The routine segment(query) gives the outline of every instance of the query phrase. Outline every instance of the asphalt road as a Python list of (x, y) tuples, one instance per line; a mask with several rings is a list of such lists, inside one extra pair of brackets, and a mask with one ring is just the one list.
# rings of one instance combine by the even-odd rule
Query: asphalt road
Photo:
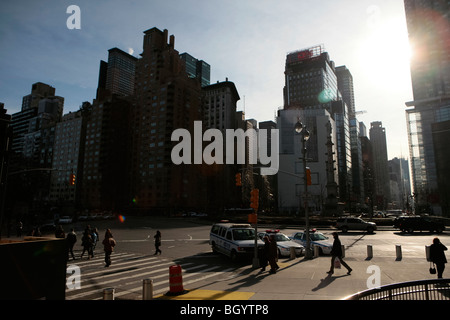
[[(79, 222), (74, 225), (80, 239), (82, 231), (87, 224), (98, 228), (102, 240), (106, 228), (110, 228), (118, 244), (116, 248), (116, 252), (130, 252), (142, 254), (150, 254), (154, 252), (154, 235), (158, 229), (162, 234), (162, 244), (161, 248), (165, 257), (173, 259), (185, 259), (190, 257), (210, 259), (209, 232), (211, 225), (208, 221), (199, 219), (181, 218), (172, 218), (128, 217), (122, 222), (117, 220), (111, 221), (93, 221)], [(334, 230), (339, 232), (341, 241), (345, 248), (348, 255), (363, 256), (367, 254), (367, 245), (372, 245), (375, 254), (380, 252), (384, 256), (396, 256), (395, 245), (401, 245), (403, 255), (413, 257), (424, 257), (426, 246), (431, 244), (434, 237), (439, 237), (444, 244), (450, 245), (450, 234), (448, 230), (440, 234), (427, 232), (403, 233), (390, 227), (380, 227), (377, 231), (372, 234), (360, 231), (351, 231), (347, 233), (343, 233), (333, 228), (327, 228), (317, 229), (332, 239), (331, 234)], [(284, 226), (280, 231), (288, 235), (303, 229), (298, 226), (288, 227)], [(276, 225), (258, 225), (258, 231), (280, 227)], [(71, 225), (67, 225), (64, 227), (67, 232)]]

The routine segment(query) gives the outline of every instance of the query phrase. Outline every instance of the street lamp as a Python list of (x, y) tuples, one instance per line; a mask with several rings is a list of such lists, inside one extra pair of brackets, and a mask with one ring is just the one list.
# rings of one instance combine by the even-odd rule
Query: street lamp
[(306, 235), (306, 248), (305, 259), (311, 259), (310, 236), (310, 229), (308, 207), (308, 189), (307, 176), (306, 172), (307, 170), (307, 166), (306, 151), (307, 153), (306, 145), (306, 141), (308, 141), (310, 137), (310, 134), (305, 125), (302, 124), (299, 118), (295, 126), (295, 130), (297, 134), (301, 134), (302, 140), (303, 165), (304, 179), (304, 193), (305, 213)]

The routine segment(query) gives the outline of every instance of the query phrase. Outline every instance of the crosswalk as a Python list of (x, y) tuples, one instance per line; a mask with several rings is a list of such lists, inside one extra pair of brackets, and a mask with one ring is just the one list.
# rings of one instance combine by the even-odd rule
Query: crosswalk
[[(159, 256), (147, 255), (143, 255), (132, 253), (112, 253), (112, 265), (105, 269), (104, 256), (101, 252), (94, 257), (88, 260), (87, 258), (67, 261), (67, 270), (66, 300), (99, 300), (103, 299), (103, 290), (107, 288), (114, 288), (114, 299), (141, 300), (142, 298), (143, 279), (151, 279), (153, 282), (153, 296), (156, 297), (170, 291), (169, 269), (171, 265), (180, 264), (169, 259)], [(217, 279), (220, 277), (230, 277), (236, 268), (231, 266), (227, 268), (216, 264), (215, 265), (200, 263), (196, 263), (194, 259), (184, 261), (181, 265), (183, 282), (185, 287), (196, 282), (212, 278)]]

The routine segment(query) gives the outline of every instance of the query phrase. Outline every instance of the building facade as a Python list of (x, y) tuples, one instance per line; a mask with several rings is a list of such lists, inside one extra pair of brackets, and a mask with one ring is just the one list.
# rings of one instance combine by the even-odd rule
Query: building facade
[(373, 160), (375, 183), (375, 191), (376, 193), (375, 198), (376, 204), (378, 209), (387, 209), (388, 205), (391, 201), (390, 184), (389, 174), (388, 159), (386, 137), (386, 132), (380, 121), (371, 122), (371, 127), (369, 132), (373, 155)]
[[(437, 145), (433, 138), (432, 126), (436, 123), (443, 122), (450, 120), (450, 58), (449, 54), (450, 42), (450, 5), (447, 1), (424, 0), (405, 0), (404, 3), (410, 44), (413, 51), (413, 56), (411, 62), (411, 76), (414, 101), (406, 102), (407, 109), (406, 113), (410, 154), (412, 180), (416, 205), (416, 211), (442, 215), (442, 207), (438, 179), (444, 172), (437, 171), (435, 150), (447, 147), (443, 145)], [(450, 175), (445, 178), (450, 180)]]
[(178, 128), (183, 128), (189, 131), (193, 138), (194, 122), (203, 120), (202, 97), (200, 82), (187, 76), (184, 65), (175, 46), (175, 38), (172, 34), (169, 39), (167, 30), (161, 31), (155, 27), (144, 32), (143, 45), (143, 51), (136, 67), (136, 76), (135, 93), (132, 111), (132, 141), (131, 190), (133, 209), (143, 213), (162, 212), (166, 214), (171, 214), (190, 208), (203, 208), (205, 204), (205, 184), (202, 180), (202, 173), (203, 165), (186, 164), (174, 165), (171, 158), (172, 148), (178, 143), (171, 140), (172, 132)]

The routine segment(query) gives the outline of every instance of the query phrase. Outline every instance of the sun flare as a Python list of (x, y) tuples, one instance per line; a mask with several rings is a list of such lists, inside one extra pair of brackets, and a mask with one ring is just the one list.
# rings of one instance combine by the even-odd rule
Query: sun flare
[(379, 84), (381, 82), (387, 85), (398, 85), (400, 81), (410, 81), (409, 71), (411, 58), (413, 53), (409, 41), (405, 22), (401, 20), (394, 20), (380, 25), (373, 29), (362, 45), (360, 57), (363, 59), (370, 77), (372, 81)]

